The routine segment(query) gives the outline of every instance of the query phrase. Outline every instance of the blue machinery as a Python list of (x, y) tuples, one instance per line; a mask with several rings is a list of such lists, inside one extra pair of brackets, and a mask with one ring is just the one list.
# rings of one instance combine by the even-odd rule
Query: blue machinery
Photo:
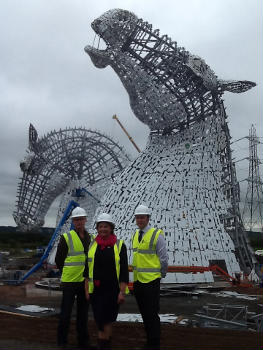
[(50, 240), (48, 245), (38, 263), (36, 264), (21, 278), (17, 280), (8, 280), (7, 282), (8, 284), (19, 285), (23, 283), (28, 277), (39, 269), (43, 264), (48, 257), (50, 252), (53, 247), (54, 242), (62, 227), (70, 215), (71, 211), (76, 207), (79, 206), (77, 202), (71, 200), (68, 205), (62, 217), (53, 234)]
[(17, 281), (17, 284), (23, 283), (29, 276), (35, 272), (42, 266), (44, 262), (48, 257), (50, 252), (53, 247), (54, 242), (62, 227), (66, 221), (69, 217), (71, 212), (75, 207), (79, 206), (77, 202), (71, 200), (68, 205), (62, 217), (53, 234), (50, 240), (48, 245), (38, 263), (33, 266), (21, 279)]
[(74, 190), (73, 191), (72, 196), (75, 197), (79, 198), (80, 197), (84, 197), (86, 193), (94, 199), (99, 203), (100, 201), (99, 199), (94, 196), (94, 195), (84, 188), (78, 188)]
[[(65, 223), (66, 221), (69, 217), (73, 209), (79, 206), (79, 205), (76, 201), (72, 200), (68, 203), (68, 204), (66, 209), (55, 230), (48, 244), (48, 245), (38, 263), (33, 266), (21, 279), (7, 281), (8, 284), (19, 285), (23, 283), (28, 277), (39, 269), (43, 264), (48, 257), (56, 239), (62, 227)], [(88, 191), (84, 188), (77, 188), (72, 195), (75, 197), (79, 198), (85, 196), (85, 192), (86, 193), (98, 202), (100, 202), (99, 200)]]

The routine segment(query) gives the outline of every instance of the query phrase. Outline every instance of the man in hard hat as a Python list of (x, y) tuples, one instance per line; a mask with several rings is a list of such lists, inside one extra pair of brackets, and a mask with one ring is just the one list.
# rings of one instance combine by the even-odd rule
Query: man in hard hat
[(140, 312), (142, 316), (147, 337), (147, 342), (144, 348), (147, 349), (160, 349), (160, 319), (158, 314), (159, 310), (160, 288), (160, 280), (165, 277), (168, 265), (168, 257), (163, 230), (149, 226), (150, 210), (146, 205), (139, 205), (135, 211), (135, 218), (138, 228), (132, 238), (133, 255), (134, 293)]
[(83, 274), (85, 266), (86, 258), (91, 240), (91, 236), (85, 229), (85, 225), (87, 218), (86, 210), (77, 206), (72, 212), (71, 216), (74, 227), (74, 229), (67, 233), (62, 234), (58, 245), (55, 260), (57, 266), (62, 273), (61, 278), (61, 284), (63, 293), (61, 306), (61, 310), (58, 328), (57, 338), (58, 346), (62, 348), (67, 348), (68, 333), (70, 322), (71, 314), (75, 299), (77, 300), (77, 318), (76, 322), (78, 338), (78, 344), (81, 349), (89, 349), (89, 336), (87, 328), (88, 307), (89, 305), (86, 299), (85, 294), (84, 278)]

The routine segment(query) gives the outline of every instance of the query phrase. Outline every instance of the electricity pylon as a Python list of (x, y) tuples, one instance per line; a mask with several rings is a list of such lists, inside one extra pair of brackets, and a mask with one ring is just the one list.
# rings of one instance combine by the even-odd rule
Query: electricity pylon
[(252, 125), (249, 131), (249, 136), (247, 137), (249, 141), (249, 173), (248, 178), (244, 179), (247, 181), (247, 189), (244, 207), (243, 209), (242, 216), (243, 223), (246, 229), (250, 231), (254, 231), (263, 230), (263, 215), (262, 211), (263, 207), (263, 189), (262, 182), (259, 171), (259, 165), (262, 163), (258, 157), (257, 152), (258, 144), (260, 144), (259, 138), (257, 137), (256, 132), (254, 125)]

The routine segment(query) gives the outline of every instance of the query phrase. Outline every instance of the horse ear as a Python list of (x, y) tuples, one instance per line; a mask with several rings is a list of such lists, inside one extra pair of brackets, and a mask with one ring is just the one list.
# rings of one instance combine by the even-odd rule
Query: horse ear
[(231, 81), (219, 80), (219, 85), (223, 91), (228, 91), (234, 93), (242, 93), (247, 91), (252, 88), (256, 86), (256, 83), (249, 81), (239, 81), (233, 80)]
[(36, 142), (38, 138), (38, 134), (37, 131), (31, 123), (30, 122), (29, 131), (29, 148), (32, 149), (33, 149)]

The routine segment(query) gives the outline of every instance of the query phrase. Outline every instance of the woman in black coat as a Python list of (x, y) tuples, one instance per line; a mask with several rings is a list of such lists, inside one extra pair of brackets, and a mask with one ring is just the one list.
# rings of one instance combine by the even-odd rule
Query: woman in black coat
[(112, 323), (116, 321), (119, 309), (119, 305), (125, 301), (125, 296), (129, 277), (128, 268), (127, 250), (125, 245), (122, 240), (118, 240), (114, 232), (114, 222), (109, 214), (103, 213), (97, 218), (96, 226), (98, 234), (89, 249), (88, 256), (88, 263), (84, 272), (86, 297), (90, 300), (93, 310), (94, 318), (98, 328), (98, 337), (99, 349), (111, 349), (110, 343), (112, 331)]

